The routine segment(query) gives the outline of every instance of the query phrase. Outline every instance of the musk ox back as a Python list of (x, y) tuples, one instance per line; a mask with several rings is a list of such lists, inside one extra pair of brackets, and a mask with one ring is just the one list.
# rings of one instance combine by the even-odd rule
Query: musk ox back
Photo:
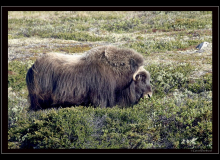
[(114, 46), (100, 46), (92, 49), (82, 55), (68, 55), (53, 53), (47, 54), (38, 59), (28, 71), (26, 77), (26, 81), (29, 93), (29, 97), (31, 104), (31, 109), (35, 110), (53, 107), (57, 107), (61, 106), (64, 107), (78, 105), (82, 105), (89, 106), (87, 105), (106, 107), (112, 107), (116, 105), (123, 106), (129, 106), (137, 103), (142, 98), (145, 96), (151, 96), (152, 92), (150, 84), (150, 75), (143, 67), (144, 60), (142, 55), (134, 51), (134, 50), (118, 48)]

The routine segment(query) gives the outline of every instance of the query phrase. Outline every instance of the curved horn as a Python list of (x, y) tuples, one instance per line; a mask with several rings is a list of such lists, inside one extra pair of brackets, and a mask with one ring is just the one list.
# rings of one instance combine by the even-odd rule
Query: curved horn
[(133, 75), (133, 80), (136, 81), (136, 78), (135, 78), (138, 73), (142, 71), (146, 72), (146, 71), (143, 67), (142, 65), (140, 68), (139, 66), (139, 68)]

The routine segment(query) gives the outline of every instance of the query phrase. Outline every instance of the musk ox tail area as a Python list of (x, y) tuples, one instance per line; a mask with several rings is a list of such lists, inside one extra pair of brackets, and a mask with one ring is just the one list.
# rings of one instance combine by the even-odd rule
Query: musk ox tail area
[[(26, 77), (26, 81), (29, 94), (30, 109), (35, 110), (44, 109), (49, 107), (52, 103), (52, 101), (49, 94), (47, 95), (41, 92), (41, 87), (38, 83), (39, 79), (37, 79), (35, 68), (35, 63), (28, 71)], [(44, 100), (45, 98), (46, 100), (46, 101)]]
[(143, 67), (144, 60), (142, 55), (130, 49), (123, 49), (112, 46), (102, 46), (100, 47), (96, 47), (81, 55), (69, 55), (54, 53), (49, 53), (37, 59), (36, 61), (28, 71), (26, 77), (26, 81), (32, 110), (35, 110), (61, 106), (63, 107), (79, 105), (83, 105), (87, 106), (91, 105), (95, 107), (99, 106), (104, 107), (112, 107), (116, 105), (129, 106), (137, 103), (140, 98), (149, 93), (151, 93), (151, 87), (149, 86), (150, 76), (148, 72)]
[(34, 81), (34, 76), (33, 65), (32, 68), (29, 69), (26, 76), (26, 82), (29, 94), (28, 97), (29, 95), (29, 101), (31, 105), (31, 109), (34, 110), (40, 109), (41, 108), (39, 104), (37, 102), (39, 101), (37, 100), (36, 87)]

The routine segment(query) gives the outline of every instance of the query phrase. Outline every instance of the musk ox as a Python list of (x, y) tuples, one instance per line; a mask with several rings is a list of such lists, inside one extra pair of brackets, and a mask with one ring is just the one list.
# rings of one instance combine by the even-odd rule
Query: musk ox
[(133, 50), (129, 49), (118, 48), (114, 46), (109, 45), (94, 48), (81, 55), (67, 55), (55, 53), (49, 53), (37, 59), (33, 66), (28, 71), (26, 77), (26, 81), (29, 94), (29, 99), (31, 104), (30, 108), (34, 110), (63, 106), (63, 107), (79, 105), (90, 106), (88, 105), (106, 107), (112, 107), (116, 105), (123, 106), (130, 106), (136, 104), (139, 100), (145, 96), (152, 97), (152, 90), (150, 84), (150, 73), (144, 69), (143, 66), (144, 59), (142, 55)]

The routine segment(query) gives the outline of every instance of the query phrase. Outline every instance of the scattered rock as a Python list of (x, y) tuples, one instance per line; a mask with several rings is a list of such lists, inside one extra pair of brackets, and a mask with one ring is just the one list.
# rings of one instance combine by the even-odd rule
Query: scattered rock
[(207, 47), (209, 43), (207, 42), (203, 42), (199, 44), (196, 48), (197, 49), (201, 50)]
[(196, 49), (194, 49), (183, 51), (178, 51), (178, 53), (184, 54), (188, 54), (201, 53), (205, 53), (203, 52), (208, 53), (212, 53), (212, 43), (207, 42), (203, 42), (196, 46)]

